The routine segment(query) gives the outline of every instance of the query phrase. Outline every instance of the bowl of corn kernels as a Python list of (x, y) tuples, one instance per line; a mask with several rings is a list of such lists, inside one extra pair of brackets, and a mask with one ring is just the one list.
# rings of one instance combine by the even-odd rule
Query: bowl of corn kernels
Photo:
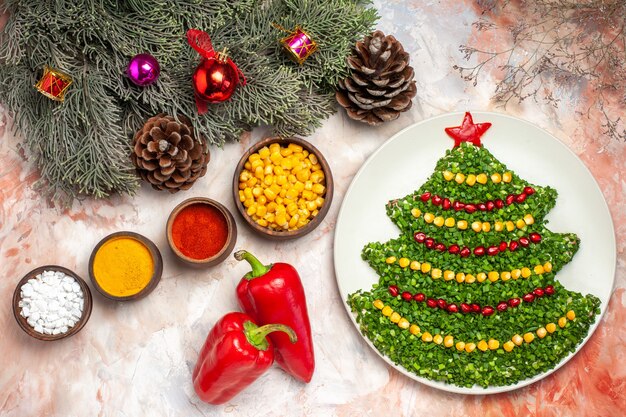
[(238, 211), (248, 226), (264, 237), (278, 240), (291, 239), (306, 235), (319, 225), (329, 210), (333, 194), (333, 181), (330, 167), (320, 151), (307, 141), (296, 137), (285, 138), (271, 137), (260, 141), (248, 149), (239, 162), (233, 176), (233, 189), (235, 204)]

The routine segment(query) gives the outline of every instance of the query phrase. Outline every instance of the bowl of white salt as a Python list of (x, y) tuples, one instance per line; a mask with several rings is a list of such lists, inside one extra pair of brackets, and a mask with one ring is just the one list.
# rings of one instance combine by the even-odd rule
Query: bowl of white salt
[(48, 341), (58, 340), (75, 334), (83, 328), (90, 316), (92, 308), (92, 298), (90, 290), (85, 281), (72, 271), (66, 268), (55, 265), (47, 265), (32, 270), (19, 281), (13, 295), (13, 312), (19, 326), (29, 335), (39, 340)]

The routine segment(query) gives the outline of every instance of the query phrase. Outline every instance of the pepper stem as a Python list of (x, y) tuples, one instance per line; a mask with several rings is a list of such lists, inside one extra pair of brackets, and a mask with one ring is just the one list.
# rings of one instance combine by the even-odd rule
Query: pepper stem
[(250, 321), (246, 321), (244, 324), (244, 332), (249, 343), (256, 348), (263, 351), (268, 350), (269, 344), (266, 338), (268, 334), (278, 331), (286, 332), (289, 337), (292, 344), (297, 342), (297, 336), (294, 330), (289, 326), (282, 324), (268, 324), (260, 327)]
[(245, 260), (251, 265), (252, 271), (246, 274), (245, 278), (249, 280), (262, 276), (268, 273), (271, 269), (271, 265), (266, 266), (261, 263), (255, 256), (245, 250), (241, 250), (234, 253), (235, 259), (239, 261)]

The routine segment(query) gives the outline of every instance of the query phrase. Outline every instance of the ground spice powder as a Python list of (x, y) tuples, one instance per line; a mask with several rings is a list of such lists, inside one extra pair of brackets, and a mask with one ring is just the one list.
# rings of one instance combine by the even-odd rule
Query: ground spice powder
[(202, 260), (207, 259), (217, 254), (226, 245), (228, 236), (228, 226), (225, 216), (215, 207), (205, 204), (198, 203), (187, 206), (180, 211), (174, 220), (172, 226), (172, 239), (175, 246), (181, 253), (190, 258), (198, 260)]

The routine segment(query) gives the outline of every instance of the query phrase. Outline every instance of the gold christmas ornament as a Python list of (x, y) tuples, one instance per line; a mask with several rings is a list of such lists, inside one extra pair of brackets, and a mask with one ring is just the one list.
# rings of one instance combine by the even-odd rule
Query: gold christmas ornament
[(53, 100), (58, 101), (64, 101), (65, 95), (69, 87), (73, 81), (69, 75), (61, 71), (46, 65), (44, 68), (44, 72), (41, 78), (37, 83), (35, 87), (40, 93)]
[(278, 24), (272, 24), (277, 28), (290, 34), (280, 40), (281, 45), (288, 51), (291, 58), (296, 62), (301, 65), (305, 62), (305, 60), (317, 50), (318, 44), (312, 39), (310, 35), (299, 26), (298, 26), (292, 31), (287, 30)]

